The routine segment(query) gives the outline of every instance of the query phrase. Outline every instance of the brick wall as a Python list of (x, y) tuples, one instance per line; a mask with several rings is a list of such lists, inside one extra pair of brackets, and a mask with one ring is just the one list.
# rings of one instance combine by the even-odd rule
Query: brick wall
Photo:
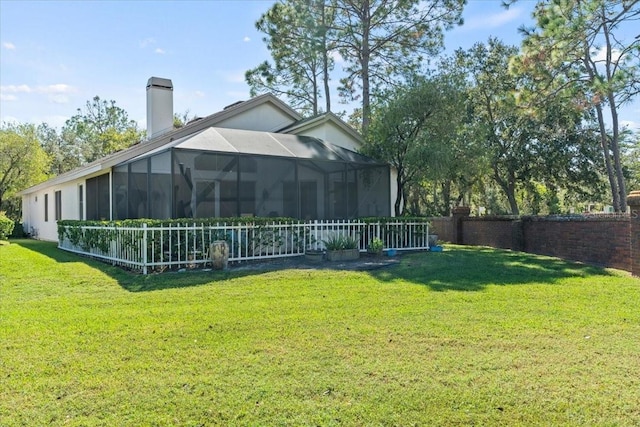
[(439, 239), (448, 242), (452, 242), (454, 238), (453, 229), (453, 224), (452, 217), (434, 217), (429, 219), (430, 223), (430, 234), (437, 234)]
[[(554, 256), (571, 260), (632, 271), (632, 256), (631, 243), (632, 233), (630, 216), (578, 216), (524, 217), (520, 218), (510, 217), (461, 217), (462, 244), (475, 245), (517, 250), (538, 254)], [(452, 241), (454, 225), (452, 217), (431, 218), (432, 229), (436, 231), (441, 240)]]
[(512, 235), (512, 231), (514, 219), (510, 217), (494, 217), (488, 218), (468, 217), (463, 219), (463, 243), (469, 245), (489, 246), (498, 248), (509, 249), (514, 249)]
[(631, 246), (630, 221), (628, 216), (624, 217), (585, 217), (557, 218), (531, 217), (523, 219), (524, 251), (532, 253), (548, 255), (631, 271)]

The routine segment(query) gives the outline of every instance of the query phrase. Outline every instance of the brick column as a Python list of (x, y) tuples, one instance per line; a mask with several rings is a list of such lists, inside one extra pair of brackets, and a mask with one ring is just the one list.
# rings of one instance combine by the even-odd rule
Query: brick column
[(632, 191), (627, 198), (627, 203), (630, 208), (630, 220), (631, 264), (632, 274), (636, 276), (640, 277), (640, 191)]
[(463, 222), (464, 218), (469, 217), (470, 213), (470, 208), (465, 206), (457, 206), (452, 209), (453, 225), (453, 243), (460, 244), (464, 244), (463, 231)]

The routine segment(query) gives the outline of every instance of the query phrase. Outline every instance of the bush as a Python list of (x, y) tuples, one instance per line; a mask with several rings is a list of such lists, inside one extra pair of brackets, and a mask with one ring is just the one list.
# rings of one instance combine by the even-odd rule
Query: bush
[(5, 240), (12, 234), (14, 227), (14, 221), (6, 217), (5, 212), (0, 212), (0, 240)]
[(344, 235), (333, 235), (326, 240), (322, 240), (327, 250), (333, 250), (358, 249), (358, 240), (350, 236)]
[(368, 252), (377, 254), (382, 253), (382, 252), (384, 248), (384, 244), (382, 240), (378, 238), (373, 238), (369, 244), (368, 247)]
[(12, 234), (11, 232), (11, 237), (14, 238), (22, 238), (26, 237), (24, 230), (23, 224), (19, 221), (15, 221), (14, 224), (14, 228)]

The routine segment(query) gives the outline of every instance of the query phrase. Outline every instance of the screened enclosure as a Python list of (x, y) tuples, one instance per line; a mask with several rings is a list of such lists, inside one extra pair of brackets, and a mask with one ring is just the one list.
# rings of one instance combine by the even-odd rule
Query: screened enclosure
[(156, 219), (256, 216), (265, 217), (289, 217), (303, 219), (344, 219), (369, 216), (390, 216), (389, 167), (359, 154), (312, 137), (218, 128), (208, 128), (198, 133), (177, 140), (163, 147), (114, 167), (112, 179), (113, 219), (151, 218)]

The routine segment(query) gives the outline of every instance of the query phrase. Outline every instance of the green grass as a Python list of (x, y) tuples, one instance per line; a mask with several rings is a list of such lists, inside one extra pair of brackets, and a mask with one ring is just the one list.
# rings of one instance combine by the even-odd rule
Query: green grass
[(622, 272), (600, 269), (550, 258), (483, 248), (449, 247), (442, 253), (421, 253), (403, 256), (399, 266), (367, 273), (325, 270), (287, 270), (271, 272), (175, 273), (143, 277), (60, 251), (51, 243), (23, 240), (0, 246), (0, 426), (26, 425), (104, 426), (317, 425), (325, 426), (488, 425), (640, 425), (640, 280)]

